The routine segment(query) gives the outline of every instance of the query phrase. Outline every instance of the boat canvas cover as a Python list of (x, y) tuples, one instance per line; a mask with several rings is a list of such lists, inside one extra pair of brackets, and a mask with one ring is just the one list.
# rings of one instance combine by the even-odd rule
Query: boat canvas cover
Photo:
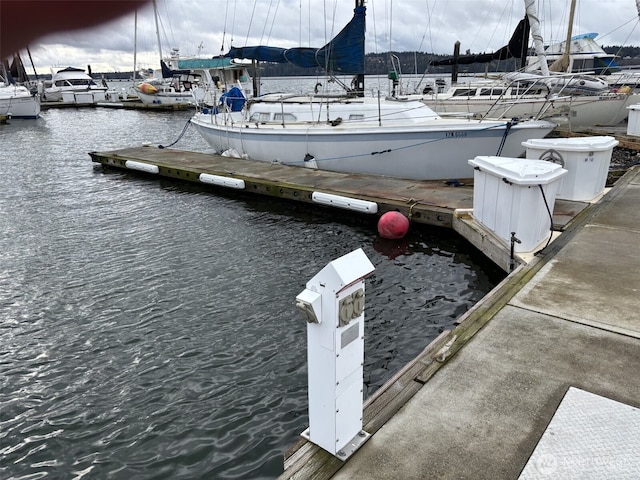
[(232, 59), (224, 57), (214, 57), (210, 58), (182, 59), (178, 59), (178, 68), (181, 69), (191, 70), (194, 69), (211, 69), (228, 68), (233, 65)]
[(526, 57), (530, 28), (528, 18), (526, 15), (523, 20), (520, 21), (507, 45), (492, 53), (484, 54), (467, 55), (456, 58), (451, 58), (439, 61), (432, 61), (431, 65), (436, 66), (465, 65), (475, 63), (487, 63), (496, 60), (505, 60), (511, 58), (524, 58)]
[[(220, 98), (220, 105), (226, 105), (231, 112), (236, 112), (241, 111), (243, 107), (246, 102), (246, 99), (241, 90), (237, 87), (232, 87), (230, 90), (222, 94)], [(215, 114), (219, 113), (217, 107), (214, 111), (214, 115)]]
[(354, 15), (351, 21), (342, 29), (340, 33), (324, 46), (318, 49), (306, 47), (292, 48), (288, 49), (266, 46), (232, 47), (226, 55), (228, 57), (278, 63), (290, 63), (303, 68), (309, 68), (320, 67), (330, 73), (355, 74), (365, 74), (364, 50), (365, 28), (365, 6), (354, 8)]
[(162, 77), (165, 78), (171, 78), (182, 75), (188, 75), (191, 73), (190, 70), (174, 70), (170, 69), (168, 65), (163, 61), (161, 61), (161, 65)]

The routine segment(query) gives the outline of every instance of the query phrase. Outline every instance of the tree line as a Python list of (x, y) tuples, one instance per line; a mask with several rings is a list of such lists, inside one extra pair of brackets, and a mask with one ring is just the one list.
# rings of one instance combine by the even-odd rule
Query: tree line
[[(423, 53), (424, 52), (386, 52), (384, 53), (370, 53), (365, 55), (365, 74), (370, 75), (385, 75), (394, 70), (391, 61), (392, 55), (396, 59), (394, 63), (400, 74), (451, 74), (451, 66), (435, 67), (429, 64), (433, 61), (442, 60), (452, 57), (452, 55)], [(259, 67), (259, 75), (263, 77), (302, 76), (324, 76), (322, 68), (301, 68), (290, 64), (262, 63)], [(512, 71), (522, 68), (520, 59), (509, 59), (501, 61), (494, 61), (488, 64), (459, 65), (459, 73), (463, 74), (467, 73), (472, 74)], [(602, 48), (608, 53), (617, 55), (616, 63), (622, 67), (634, 66), (640, 66), (640, 47), (630, 46), (607, 46)], [(134, 72), (106, 72), (93, 74), (94, 78), (104, 78), (108, 80), (122, 80), (132, 78)]]
[[(384, 53), (371, 53), (365, 55), (365, 73), (369, 75), (386, 75), (394, 69), (391, 63), (391, 55), (396, 58), (395, 64), (401, 74), (422, 74), (426, 73), (437, 74), (446, 74), (451, 73), (451, 67), (431, 67), (430, 62), (450, 58), (454, 55), (424, 53), (420, 52), (386, 52)], [(280, 76), (305, 76), (323, 75), (322, 69), (306, 69), (287, 64), (273, 64), (260, 64), (260, 75), (265, 77)], [(459, 73), (476, 73), (513, 71), (522, 67), (520, 59), (509, 59), (501, 61), (494, 61), (488, 64), (459, 65)], [(624, 47), (616, 46), (602, 47), (607, 53), (617, 55), (616, 63), (620, 66), (635, 66), (640, 65), (640, 47), (628, 46)]]

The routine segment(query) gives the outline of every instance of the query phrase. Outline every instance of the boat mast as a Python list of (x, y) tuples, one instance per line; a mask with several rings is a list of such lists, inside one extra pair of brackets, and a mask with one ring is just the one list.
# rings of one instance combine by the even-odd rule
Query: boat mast
[(156, 31), (160, 60), (161, 62), (163, 58), (162, 55), (162, 51), (160, 39), (158, 20), (158, 16), (156, 0), (153, 0), (153, 6), (155, 21)]
[[(33, 61), (29, 47), (27, 45), (26, 49), (32, 68), (34, 72), (35, 77), (35, 81), (38, 82), (38, 75), (36, 70), (35, 65)], [(639, 1), (640, 3), (640, 0), (638, 0)]]
[(134, 83), (136, 81), (137, 61), (137, 8), (134, 12), (134, 44), (133, 65), (133, 79)]
[(567, 33), (564, 50), (562, 56), (558, 59), (549, 67), (551, 71), (560, 72), (568, 71), (567, 70), (570, 64), (570, 45), (572, 34), (572, 27), (573, 23), (576, 4), (576, 0), (572, 0), (570, 10), (569, 22), (568, 26)]
[(535, 0), (525, 0), (525, 5), (526, 11), (530, 24), (531, 33), (534, 43), (534, 47), (539, 60), (541, 72), (545, 76), (549, 76), (549, 70), (545, 55), (540, 26), (535, 5)]

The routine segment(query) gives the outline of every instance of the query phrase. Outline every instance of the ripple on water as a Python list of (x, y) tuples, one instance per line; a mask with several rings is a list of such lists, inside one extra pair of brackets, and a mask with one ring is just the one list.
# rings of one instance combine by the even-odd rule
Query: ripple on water
[[(47, 110), (38, 122), (0, 126), (0, 139), (8, 159), (2, 163), (0, 207), (0, 291), (0, 402), (0, 478), (275, 478), (282, 470), (282, 454), (307, 426), (306, 326), (295, 309), (294, 300), (307, 281), (331, 260), (361, 247), (377, 269), (366, 281), (365, 395), (372, 393), (489, 290), (500, 277), (465, 243), (448, 231), (415, 229), (400, 243), (377, 239), (372, 221), (251, 198), (244, 198), (122, 173), (94, 170), (86, 152), (119, 148), (144, 142), (168, 143), (176, 138), (190, 114), (158, 115), (121, 110), (93, 109), (85, 111)], [(189, 132), (182, 141), (203, 149), (199, 137)]]

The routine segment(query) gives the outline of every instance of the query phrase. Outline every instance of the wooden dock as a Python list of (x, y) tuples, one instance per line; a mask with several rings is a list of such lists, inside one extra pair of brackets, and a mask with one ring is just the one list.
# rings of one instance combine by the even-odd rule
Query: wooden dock
[(147, 146), (106, 152), (90, 152), (91, 160), (107, 167), (126, 169), (149, 174), (140, 164), (157, 166), (157, 176), (195, 183), (216, 189), (231, 189), (232, 187), (216, 186), (202, 181), (202, 174), (243, 181), (244, 185), (241, 191), (248, 194), (261, 195), (292, 201), (317, 204), (312, 198), (314, 191), (377, 203), (377, 215), (393, 210), (404, 213), (412, 222), (449, 228), (453, 225), (454, 210), (461, 208), (471, 208), (473, 192), (469, 178), (462, 186), (447, 185), (444, 181), (416, 181), (369, 175), (342, 173), (220, 156), (216, 155)]
[(616, 127), (592, 127), (573, 130), (561, 129), (559, 128), (552, 131), (549, 137), (572, 137), (605, 136), (613, 136), (617, 139), (619, 143), (618, 147), (633, 150), (640, 151), (640, 137), (629, 135), (627, 133), (626, 122)]
[(182, 111), (192, 109), (193, 107), (189, 105), (175, 105), (153, 104), (154, 105), (145, 104), (138, 100), (125, 100), (127, 101), (111, 102), (107, 101), (94, 103), (79, 103), (65, 102), (41, 102), (41, 109), (43, 110), (65, 108), (100, 108), (123, 109), (157, 111), (169, 112), (174, 111)]
[[(132, 172), (199, 184), (204, 188), (231, 191), (251, 195), (262, 195), (288, 201), (307, 203), (322, 209), (328, 205), (317, 202), (316, 195), (320, 193), (338, 197), (329, 207), (336, 207), (335, 215), (381, 215), (389, 211), (399, 211), (413, 223), (454, 229), (502, 269), (508, 271), (513, 267), (510, 249), (470, 217), (473, 198), (472, 179), (462, 179), (458, 182), (409, 180), (381, 176), (335, 172), (277, 164), (150, 146), (144, 146), (105, 152), (90, 152), (91, 160), (108, 168), (124, 169)], [(578, 215), (588, 207), (589, 203), (557, 200), (553, 212), (554, 230), (561, 231)], [(354, 204), (362, 201), (369, 205), (366, 209)], [(526, 262), (525, 257), (519, 256), (515, 264)]]

